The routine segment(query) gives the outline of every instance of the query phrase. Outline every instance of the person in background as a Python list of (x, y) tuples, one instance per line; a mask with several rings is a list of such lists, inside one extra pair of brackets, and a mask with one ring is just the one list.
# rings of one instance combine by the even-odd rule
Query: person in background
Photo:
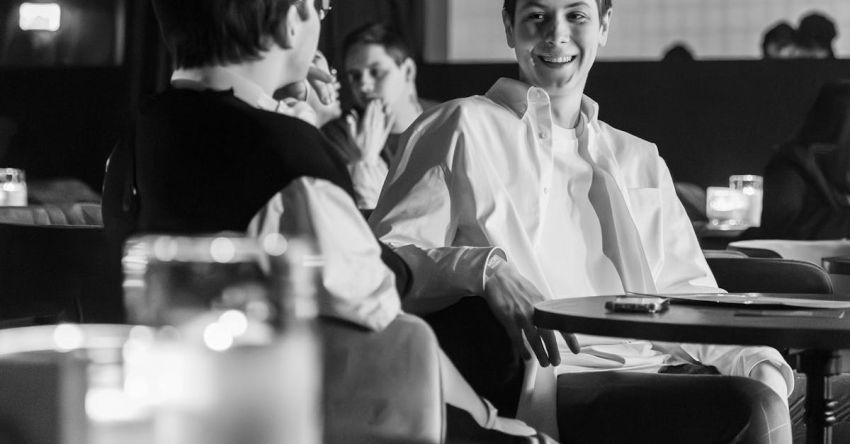
[(795, 58), (798, 52), (796, 31), (791, 25), (784, 21), (778, 23), (766, 31), (763, 36), (761, 45), (762, 55), (763, 59), (788, 59)]
[(663, 52), (662, 61), (675, 63), (682, 62), (691, 62), (695, 60), (693, 53), (686, 43), (682, 42), (677, 42), (671, 45)]
[(764, 174), (764, 189), (761, 237), (770, 238), (808, 240), (850, 238), (850, 81), (844, 80), (825, 84), (799, 130), (793, 138), (779, 147), (767, 165)]
[(519, 62), (519, 80), (501, 78), (485, 95), (454, 100), (428, 110), (402, 135), (399, 154), (390, 171), (380, 199), (369, 221), (375, 233), (403, 257), (413, 272), (413, 287), (403, 302), (405, 310), (422, 314), (435, 329), (442, 346), (477, 391), (532, 425), (567, 442), (711, 442), (790, 443), (791, 429), (786, 399), (793, 386), (793, 373), (778, 351), (771, 348), (664, 343), (560, 334), (533, 326), (534, 304), (549, 299), (626, 293), (719, 292), (687, 216), (677, 198), (670, 174), (654, 145), (599, 121), (597, 104), (582, 94), (598, 50), (606, 44), (612, 15), (611, 0), (505, 0), (502, 15), (507, 42)]
[(802, 17), (798, 26), (797, 35), (799, 50), (799, 57), (804, 58), (831, 59), (835, 58), (833, 43), (838, 34), (834, 21), (821, 13), (810, 13)]
[(366, 25), (354, 31), (345, 38), (343, 45), (344, 69), (355, 107), (344, 116), (331, 122), (323, 127), (324, 132), (347, 164), (355, 190), (358, 207), (362, 210), (371, 210), (375, 206), (387, 173), (388, 167), (397, 150), (399, 135), (427, 108), (434, 104), (419, 98), (416, 87), (417, 66), (406, 43), (392, 27), (382, 23)]
[[(103, 206), (105, 229), (113, 238), (148, 232), (185, 234), (236, 231), (261, 239), (268, 235), (312, 236), (323, 259), (322, 283), (328, 296), (319, 304), (321, 314), (374, 330), (382, 330), (400, 314), (400, 299), (394, 274), (381, 260), (381, 247), (354, 204), (350, 182), (343, 166), (335, 159), (328, 141), (315, 126), (308, 104), (296, 100), (278, 101), (271, 94), (288, 85), (303, 83), (314, 66), (322, 19), (330, 9), (330, 1), (278, 0), (154, 0), (153, 5), (166, 43), (174, 58), (176, 67), (170, 87), (141, 108), (128, 144), (120, 144), (110, 158), (105, 177)], [(470, 388), (448, 359), (441, 355), (441, 374), (450, 425), (453, 417), (473, 427), (462, 431), (494, 442), (529, 443), (549, 440), (520, 421), (499, 417), (494, 407)], [(316, 92), (325, 96), (331, 94), (320, 87)]]

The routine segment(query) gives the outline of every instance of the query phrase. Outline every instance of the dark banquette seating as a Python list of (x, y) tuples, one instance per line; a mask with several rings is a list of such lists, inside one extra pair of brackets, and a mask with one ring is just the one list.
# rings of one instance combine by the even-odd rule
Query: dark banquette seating
[(99, 323), (120, 322), (123, 318), (120, 265), (109, 256), (108, 245), (100, 223), (99, 204), (77, 204), (65, 206), (44, 205), (21, 208), (8, 207), (0, 208), (0, 273), (0, 328), (61, 322), (61, 321)]

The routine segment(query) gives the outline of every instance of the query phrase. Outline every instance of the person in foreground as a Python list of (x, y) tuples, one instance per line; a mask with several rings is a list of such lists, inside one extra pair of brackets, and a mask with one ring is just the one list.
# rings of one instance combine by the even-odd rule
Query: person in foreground
[(685, 212), (676, 197), (670, 174), (654, 145), (598, 121), (598, 106), (582, 93), (592, 64), (608, 36), (612, 15), (611, 0), (505, 0), (502, 14), (507, 41), (519, 62), (519, 80), (499, 79), (485, 95), (454, 100), (427, 111), (402, 135), (402, 151), (393, 166), (370, 222), (375, 233), (397, 251), (413, 269), (413, 288), (402, 304), (406, 310), (424, 315), (436, 331), (442, 347), (477, 391), (495, 403), (504, 414), (512, 414), (551, 435), (558, 434), (564, 442), (791, 442), (791, 432), (786, 399), (793, 386), (793, 372), (773, 348), (661, 343), (561, 334), (533, 327), (533, 304), (548, 299), (640, 292), (644, 293), (719, 292)]
[(434, 106), (432, 102), (420, 99), (416, 87), (417, 66), (405, 41), (392, 27), (382, 23), (371, 23), (355, 30), (346, 37), (343, 44), (344, 70), (355, 107), (345, 115), (328, 123), (322, 129), (345, 162), (351, 175), (358, 207), (362, 210), (370, 210), (374, 208), (387, 174), (388, 165), (397, 152), (400, 134), (427, 108)]

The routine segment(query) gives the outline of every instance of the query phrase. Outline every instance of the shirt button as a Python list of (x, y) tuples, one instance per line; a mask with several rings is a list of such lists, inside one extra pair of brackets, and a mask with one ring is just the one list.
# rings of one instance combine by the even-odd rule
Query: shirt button
[(541, 139), (545, 139), (548, 137), (548, 133), (545, 131), (541, 131), (538, 133), (538, 137)]
[(548, 194), (549, 190), (549, 188), (548, 187), (544, 187), (543, 189), (543, 193), (546, 194)]

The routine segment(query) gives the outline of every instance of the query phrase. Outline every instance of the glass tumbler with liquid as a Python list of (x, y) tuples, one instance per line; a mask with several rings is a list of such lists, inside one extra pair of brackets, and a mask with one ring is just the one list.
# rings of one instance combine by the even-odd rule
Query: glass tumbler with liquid
[(0, 206), (27, 206), (27, 189), (25, 175), (24, 171), (16, 168), (0, 168)]
[(756, 175), (731, 175), (729, 181), (729, 188), (742, 192), (748, 201), (748, 205), (747, 212), (745, 217), (747, 225), (754, 227), (759, 227), (761, 219), (763, 195), (763, 177)]

